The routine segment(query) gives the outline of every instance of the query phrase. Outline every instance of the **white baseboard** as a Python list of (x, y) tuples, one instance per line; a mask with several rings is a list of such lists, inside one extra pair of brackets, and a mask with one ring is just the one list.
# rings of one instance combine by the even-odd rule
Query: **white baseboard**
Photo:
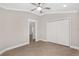
[(75, 49), (79, 50), (79, 47), (75, 46), (71, 46), (69, 47)]
[[(75, 46), (70, 46), (70, 48), (71, 48), (79, 50), (79, 47)], [(51, 42), (51, 41), (46, 40), (42, 39), (40, 39), (37, 41), (41, 40), (42, 41)], [(63, 45), (66, 46), (68, 45)], [(57, 42), (56, 44), (58, 44)], [(60, 45), (62, 45), (61, 43)], [(54, 42), (52, 42), (52, 43), (53, 43)]]
[(23, 46), (27, 44), (30, 44), (28, 43), (24, 43), (14, 46), (7, 48), (1, 51), (0, 50), (0, 55), (1, 55), (5, 52), (10, 50), (16, 48)]
[(38, 39), (40, 40), (36, 40), (39, 41), (48, 41), (44, 39)]

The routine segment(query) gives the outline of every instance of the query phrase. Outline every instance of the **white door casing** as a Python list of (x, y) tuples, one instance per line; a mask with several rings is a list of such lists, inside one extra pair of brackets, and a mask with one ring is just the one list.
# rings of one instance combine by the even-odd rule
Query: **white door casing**
[(37, 42), (37, 20), (32, 19), (28, 19), (28, 42), (29, 40), (29, 35), (30, 33), (29, 32), (30, 28), (29, 30), (30, 22), (35, 22), (35, 37)]

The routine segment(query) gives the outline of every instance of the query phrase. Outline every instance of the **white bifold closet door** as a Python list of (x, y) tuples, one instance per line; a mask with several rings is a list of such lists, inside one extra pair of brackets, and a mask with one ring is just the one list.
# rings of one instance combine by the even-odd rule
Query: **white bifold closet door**
[(69, 40), (70, 42), (69, 37), (69, 20), (59, 20), (61, 21), (49, 22), (47, 24), (47, 40), (51, 42), (60, 44), (64, 45), (69, 46)]

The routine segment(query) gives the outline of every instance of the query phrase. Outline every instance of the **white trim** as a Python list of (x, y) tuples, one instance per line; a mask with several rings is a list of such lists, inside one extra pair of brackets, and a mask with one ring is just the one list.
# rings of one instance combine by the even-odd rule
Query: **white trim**
[(27, 44), (30, 44), (28, 43), (24, 43), (10, 47), (7, 48), (1, 51), (0, 50), (0, 55), (7, 51), (11, 50), (12, 49), (17, 48), (23, 46)]
[(75, 46), (71, 46), (69, 47), (75, 49), (79, 50), (79, 47)]
[(73, 10), (69, 11), (55, 11), (48, 13), (45, 14), (58, 14), (69, 13), (77, 13), (79, 11), (77, 10)]
[(32, 19), (28, 19), (28, 41), (29, 39), (29, 22), (35, 22), (36, 24), (35, 23), (36, 33), (35, 32), (36, 36), (36, 38), (35, 36), (37, 42), (37, 20)]
[(71, 42), (72, 36), (71, 38), (72, 31), (72, 27), (71, 29), (72, 25), (71, 27), (72, 24), (71, 20), (71, 16), (67, 19), (69, 19), (69, 45), (70, 47), (72, 43)]
[(47, 39), (39, 39), (36, 41), (43, 41), (48, 42)]
[(77, 10), (65, 11), (55, 11), (47, 13), (41, 14), (36, 13), (28, 11), (29, 10), (25, 10), (13, 8), (9, 8), (2, 6), (0, 6), (0, 8), (2, 8), (6, 10), (19, 11), (23, 12), (27, 12), (32, 13), (36, 15), (41, 16), (49, 14), (58, 14), (71, 13), (77, 13), (79, 11)]

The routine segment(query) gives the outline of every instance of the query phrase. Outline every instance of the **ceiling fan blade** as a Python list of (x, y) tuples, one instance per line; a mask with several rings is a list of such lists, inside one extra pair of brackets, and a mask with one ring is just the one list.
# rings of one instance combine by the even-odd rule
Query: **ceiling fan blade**
[(45, 3), (38, 3), (38, 7), (42, 7), (44, 4)]
[(38, 5), (35, 3), (30, 3), (33, 5)]
[(38, 3), (40, 7), (40, 5), (42, 3)]
[(35, 8), (33, 9), (30, 10), (33, 11), (37, 9)]
[(37, 3), (37, 7), (40, 7), (41, 3)]
[(44, 9), (48, 9), (48, 10), (52, 8), (48, 7), (45, 7)]
[(40, 11), (40, 13), (43, 13), (43, 11)]

